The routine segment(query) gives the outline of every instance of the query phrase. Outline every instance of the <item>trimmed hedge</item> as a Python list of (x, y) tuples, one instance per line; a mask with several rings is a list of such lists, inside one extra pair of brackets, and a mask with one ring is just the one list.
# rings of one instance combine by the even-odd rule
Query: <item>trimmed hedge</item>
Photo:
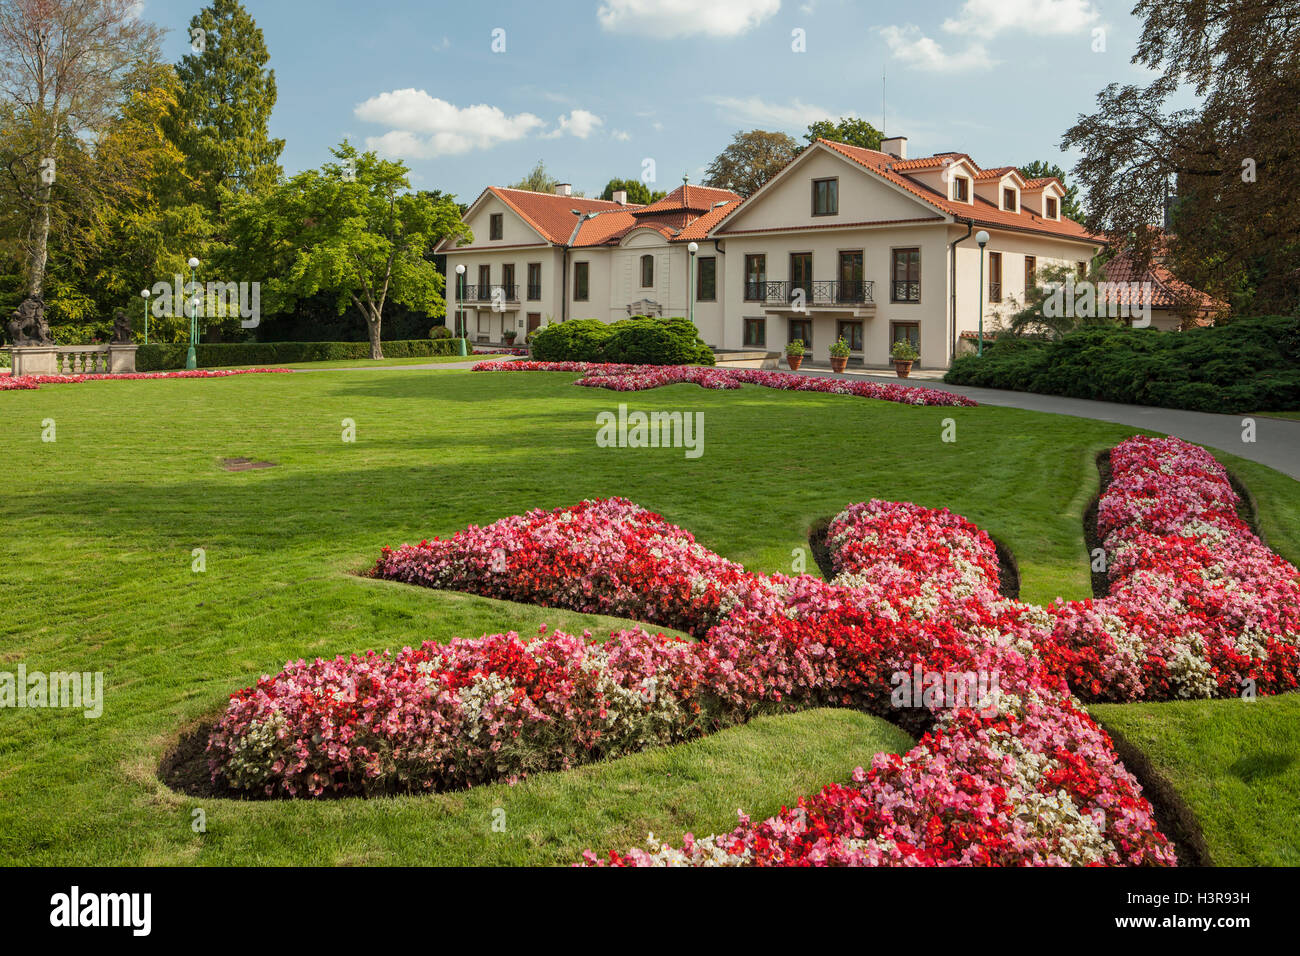
[(949, 383), (1208, 412), (1233, 413), (1300, 409), (1300, 318), (1272, 316), (1237, 319), (1222, 325), (1179, 332), (1141, 329), (1095, 327), (1077, 330), (1051, 342), (1004, 336), (985, 346), (984, 357), (969, 355), (957, 358), (943, 380)]
[[(370, 361), (370, 346), (368, 342), (248, 342), (244, 343), (200, 343), (196, 348), (197, 365), (201, 368), (245, 365), (267, 367), (305, 362), (351, 360)], [(441, 338), (437, 339), (388, 341), (383, 343), (383, 351), (386, 358), (437, 356), (458, 354), (460, 338)], [(186, 344), (151, 344), (139, 346), (136, 357), (137, 370), (143, 372), (184, 368), (188, 349)]]
[(549, 324), (533, 333), (530, 343), (532, 358), (539, 361), (573, 361), (660, 365), (715, 365), (713, 352), (700, 338), (696, 328), (688, 319), (636, 317), (611, 323), (588, 319)]

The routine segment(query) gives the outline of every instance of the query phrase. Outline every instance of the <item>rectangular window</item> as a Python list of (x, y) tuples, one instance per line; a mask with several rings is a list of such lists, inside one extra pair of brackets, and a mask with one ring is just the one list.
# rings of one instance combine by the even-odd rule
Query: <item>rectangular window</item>
[(1025, 291), (1027, 295), (1034, 287), (1036, 283), (1036, 257), (1032, 256), (1026, 255), (1024, 265)]
[(1002, 301), (1002, 254), (998, 252), (989, 252), (988, 257), (988, 302), (997, 303)]
[(589, 296), (589, 262), (574, 262), (574, 284), (573, 297), (575, 301), (587, 301)]
[(806, 349), (811, 349), (812, 345), (812, 320), (799, 320), (791, 319), (789, 321), (788, 342), (792, 342), (797, 339), (802, 341)]
[(480, 310), (477, 314), (477, 332), (479, 336), (486, 337), (489, 333), (489, 314)]
[(647, 254), (642, 256), (640, 260), (641, 282), (641, 288), (650, 288), (654, 286), (654, 256)]
[(791, 279), (790, 296), (792, 302), (796, 289), (802, 290), (804, 304), (811, 304), (813, 289), (813, 253), (791, 253), (790, 258), (790, 275)]
[(527, 296), (529, 300), (540, 300), (541, 296), (541, 278), (542, 268), (541, 263), (529, 263), (527, 269)]
[(1016, 191), (1012, 188), (1004, 188), (1004, 207), (1006, 211), (1017, 212), (1017, 202)]
[(490, 240), (501, 240), (503, 237), (503, 214), (498, 213), (490, 215)]
[(697, 262), (696, 299), (701, 302), (709, 302), (716, 301), (716, 268), (717, 262), (716, 257), (700, 257)]
[(490, 265), (482, 265), (478, 267), (478, 286), (476, 292), (476, 299), (479, 301), (486, 301), (490, 299), (491, 290)]
[(834, 178), (812, 180), (812, 215), (817, 216), (838, 215), (838, 179)]
[(836, 301), (843, 303), (862, 303), (866, 301), (866, 293), (864, 275), (864, 255), (862, 251), (841, 251), (839, 255), (839, 272), (836, 293)]
[(766, 318), (744, 318), (744, 345), (748, 347), (766, 347)]
[(766, 258), (764, 254), (745, 255), (745, 281), (744, 300), (749, 301), (763, 301), (766, 297)]
[(1078, 261), (1076, 264), (1077, 277), (1081, 280), (1087, 279), (1087, 262), (1083, 261)]
[(1046, 217), (1054, 220), (1058, 218), (1057, 208), (1058, 210), (1057, 199), (1054, 197), (1046, 197)]
[(954, 199), (960, 201), (965, 202), (969, 202), (969, 180), (965, 177), (956, 177), (954, 180)]
[(891, 301), (897, 303), (920, 302), (920, 248), (901, 248), (892, 250), (891, 291)]
[(892, 322), (890, 328), (890, 346), (900, 341), (907, 341), (918, 353), (920, 352), (919, 323)]
[(503, 265), (502, 270), (502, 282), (504, 295), (506, 301), (517, 301), (517, 288), (515, 285), (515, 265), (512, 263)]
[(849, 345), (852, 351), (860, 353), (863, 349), (863, 326), (862, 322), (840, 321), (837, 327), (837, 336), (844, 339)]

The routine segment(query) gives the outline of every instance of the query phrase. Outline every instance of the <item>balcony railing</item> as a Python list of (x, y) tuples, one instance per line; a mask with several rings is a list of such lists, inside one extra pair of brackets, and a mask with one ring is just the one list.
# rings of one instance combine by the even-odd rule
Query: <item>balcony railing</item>
[(762, 302), (769, 305), (794, 305), (800, 302), (809, 307), (828, 307), (872, 304), (874, 300), (873, 280), (834, 281), (830, 280), (812, 280), (803, 282), (783, 281), (747, 281), (745, 287), (745, 300)]
[(519, 302), (519, 287), (517, 283), (512, 285), (465, 285), (462, 301), (467, 302), (491, 302), (496, 301)]

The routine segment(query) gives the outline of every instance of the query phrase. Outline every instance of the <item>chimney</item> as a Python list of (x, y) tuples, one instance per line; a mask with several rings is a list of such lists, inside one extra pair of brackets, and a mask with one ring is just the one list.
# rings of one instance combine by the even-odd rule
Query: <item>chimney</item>
[(621, 205), (627, 205), (627, 190), (615, 190), (612, 194), (613, 201)]
[(903, 136), (884, 138), (881, 143), (881, 151), (886, 153), (897, 159), (903, 160), (907, 160), (907, 137)]
[(572, 193), (572, 186), (568, 183), (557, 183), (554, 188), (555, 195), (569, 197)]

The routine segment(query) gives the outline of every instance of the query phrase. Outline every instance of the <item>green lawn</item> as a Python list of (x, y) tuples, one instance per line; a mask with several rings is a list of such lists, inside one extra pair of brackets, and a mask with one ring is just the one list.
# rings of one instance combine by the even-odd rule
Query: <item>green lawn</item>
[(1294, 693), (1251, 701), (1226, 700), (1095, 706), (1089, 709), (1108, 730), (1116, 731), (1146, 754), (1159, 774), (1168, 781), (1193, 811), (1213, 864), (1227, 866), (1300, 866), (1300, 841), (1296, 833), (1300, 815), (1300, 696)]
[[(878, 722), (839, 712), (776, 717), (674, 750), (532, 780), (520, 788), (394, 800), (260, 803), (180, 797), (157, 781), (157, 764), (183, 730), (219, 712), (228, 693), (294, 659), (548, 625), (606, 633), (617, 621), (358, 579), (382, 546), (443, 534), (533, 507), (557, 507), (591, 496), (624, 495), (692, 530), (703, 544), (758, 571), (788, 571), (814, 520), (873, 496), (951, 507), (1002, 540), (1019, 558), (1024, 600), (1089, 594), (1080, 516), (1098, 486), (1094, 457), (1133, 429), (1009, 409), (916, 408), (840, 396), (766, 390), (708, 391), (686, 384), (632, 395), (572, 387), (569, 374), (379, 371), (319, 375), (243, 376), (217, 380), (98, 382), (0, 394), (0, 435), (12, 486), (0, 501), (5, 612), (0, 619), (0, 670), (103, 670), (108, 700), (98, 721), (61, 711), (0, 710), (0, 863), (568, 862), (582, 848), (626, 848), (652, 829), (667, 839), (731, 827), (737, 807), (759, 816), (850, 772), (874, 753), (907, 745)], [(595, 415), (624, 401), (634, 408), (701, 411), (705, 420), (705, 455), (689, 461), (679, 449), (598, 449)], [(1300, 485), (1276, 472), (1223, 456), (1255, 493), (1270, 543), (1293, 561), (1300, 559)], [(217, 466), (227, 456), (274, 462), (275, 468), (229, 474)], [(496, 844), (482, 812), (507, 808), (507, 834)], [(208, 834), (192, 833), (190, 812), (206, 811)], [(356, 443), (341, 441), (343, 419), (355, 421)], [(957, 442), (940, 441), (946, 418), (956, 422)], [(45, 419), (54, 419), (57, 442), (40, 441)], [(206, 572), (192, 571), (196, 547), (206, 551)]]

